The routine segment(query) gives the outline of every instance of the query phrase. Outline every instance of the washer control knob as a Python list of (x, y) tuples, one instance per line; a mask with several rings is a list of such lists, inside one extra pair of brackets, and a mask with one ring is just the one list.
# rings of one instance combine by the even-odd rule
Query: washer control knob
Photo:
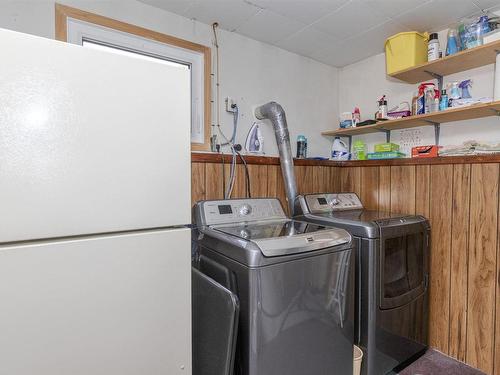
[(239, 212), (242, 216), (244, 216), (249, 215), (252, 211), (252, 207), (248, 204), (244, 204), (240, 207)]
[(338, 198), (333, 198), (331, 202), (332, 207), (333, 206), (336, 206), (340, 204), (340, 200), (336, 199)]

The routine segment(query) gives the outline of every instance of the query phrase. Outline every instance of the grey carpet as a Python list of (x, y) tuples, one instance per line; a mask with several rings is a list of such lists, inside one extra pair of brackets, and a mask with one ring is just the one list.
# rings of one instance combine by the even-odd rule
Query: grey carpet
[(401, 371), (398, 375), (432, 375), (436, 374), (443, 375), (485, 375), (484, 373), (465, 364), (447, 356), (435, 350), (430, 349), (421, 357), (409, 366)]

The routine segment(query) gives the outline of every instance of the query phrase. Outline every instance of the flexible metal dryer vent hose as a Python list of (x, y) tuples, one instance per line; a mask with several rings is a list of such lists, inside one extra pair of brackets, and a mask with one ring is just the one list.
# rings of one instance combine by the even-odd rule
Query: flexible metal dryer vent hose
[(295, 176), (293, 159), (291, 149), (289, 133), (287, 125), (285, 113), (281, 105), (275, 102), (271, 102), (255, 108), (255, 116), (260, 120), (266, 119), (270, 120), (274, 128), (276, 140), (279, 152), (282, 174), (285, 186), (286, 196), (289, 209), (289, 213), (293, 218), (294, 212), (294, 205), (297, 194), (296, 180)]

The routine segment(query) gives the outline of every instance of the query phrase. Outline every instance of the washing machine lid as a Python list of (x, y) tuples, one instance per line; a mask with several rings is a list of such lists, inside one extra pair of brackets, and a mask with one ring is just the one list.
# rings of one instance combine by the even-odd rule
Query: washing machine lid
[(277, 221), (243, 222), (230, 225), (215, 225), (211, 226), (212, 230), (250, 242), (256, 245), (260, 249), (264, 256), (270, 257), (287, 255), (323, 249), (349, 243), (352, 237), (344, 230), (306, 222), (294, 220), (280, 220)]
[[(364, 224), (372, 223), (379, 220), (384, 220), (403, 217), (408, 216), (403, 214), (397, 214), (385, 211), (370, 210), (364, 209), (359, 210), (353, 210), (332, 212), (328, 215), (330, 218), (338, 220), (347, 220)], [(322, 216), (323, 213), (319, 214)]]
[(380, 238), (380, 226), (391, 225), (392, 222), (403, 223), (423, 220), (419, 216), (400, 214), (383, 211), (365, 209), (362, 204), (358, 196), (354, 193), (322, 193), (320, 194), (310, 194), (298, 197), (299, 211), (306, 220), (312, 221), (320, 224), (334, 226), (346, 229), (351, 234), (358, 237), (369, 238)]

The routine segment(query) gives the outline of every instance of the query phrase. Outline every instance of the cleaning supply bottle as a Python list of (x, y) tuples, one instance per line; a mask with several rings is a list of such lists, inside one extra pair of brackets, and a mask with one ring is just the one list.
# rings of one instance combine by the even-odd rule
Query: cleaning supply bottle
[(298, 158), (305, 159), (307, 156), (307, 140), (305, 136), (301, 135), (300, 134), (297, 138), (297, 150), (296, 157)]
[(377, 113), (377, 120), (387, 119), (388, 108), (388, 104), (386, 99), (386, 95), (383, 95), (378, 101), (379, 109)]
[(440, 91), (438, 90), (434, 90), (434, 103), (431, 112), (437, 112), (439, 111), (440, 101)]
[(428, 61), (433, 61), (439, 59), (439, 54), (440, 46), (439, 42), (438, 35), (437, 33), (433, 33), (429, 35), (428, 48)]
[(458, 86), (460, 90), (461, 88), (461, 97), (462, 99), (466, 99), (471, 98), (471, 93), (470, 95), (469, 89), (472, 85), (472, 81), (470, 79), (462, 81)]
[(452, 104), (453, 100), (461, 99), (460, 98), (460, 94), (459, 83), (457, 82), (453, 82), (449, 84), (449, 100), (448, 107), (452, 107)]
[(332, 147), (331, 154), (331, 159), (336, 160), (349, 160), (349, 151), (347, 146), (339, 137), (335, 137)]
[(425, 88), (425, 114), (434, 112), (435, 106), (435, 93), (434, 84), (427, 84)]
[(417, 102), (417, 110), (416, 114), (418, 115), (426, 113), (425, 106), (426, 108), (426, 100), (425, 96), (427, 89), (427, 87), (431, 86), (434, 87), (434, 83), (423, 83), (419, 85), (418, 97)]
[(355, 107), (353, 112), (352, 115), (353, 127), (356, 127), (359, 122), (361, 122), (361, 120), (360, 109), (357, 107)]
[(448, 107), (448, 96), (445, 88), (441, 92), (441, 97), (439, 106), (439, 110), (442, 111), (447, 109)]
[(458, 31), (456, 28), (452, 27), (448, 30), (447, 40), (446, 55), (447, 56), (452, 55), (460, 51), (460, 44), (459, 40)]
[(417, 106), (419, 96), (419, 92), (417, 90), (413, 95), (411, 105), (411, 115), (416, 115), (418, 112), (418, 104)]

